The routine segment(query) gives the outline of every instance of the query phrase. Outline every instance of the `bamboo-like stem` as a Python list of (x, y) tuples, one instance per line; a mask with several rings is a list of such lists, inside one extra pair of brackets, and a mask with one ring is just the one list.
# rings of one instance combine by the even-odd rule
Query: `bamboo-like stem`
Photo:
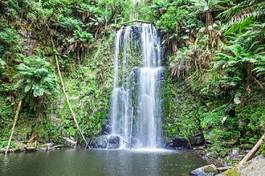
[(22, 100), (20, 100), (17, 107), (16, 112), (14, 119), (13, 125), (11, 131), (11, 133), (9, 139), (8, 144), (5, 151), (5, 155), (7, 155), (11, 142), (15, 128), (18, 118), (19, 114), (21, 108)]
[(248, 153), (239, 163), (239, 165), (241, 165), (250, 160), (251, 160), (256, 153), (259, 149), (260, 147), (263, 143), (264, 141), (265, 143), (265, 134), (263, 134), (263, 135), (255, 145)]
[[(86, 145), (87, 148), (88, 144), (88, 143), (77, 121), (76, 116), (73, 110), (71, 105), (67, 94), (66, 91), (62, 76), (59, 65), (58, 59), (56, 53), (54, 56), (56, 63), (57, 70), (60, 80), (63, 92), (67, 102), (68, 107), (72, 115), (72, 117), (78, 130), (79, 130), (79, 132), (83, 139)], [(53, 40), (51, 39), (53, 47), (53, 49), (55, 49)]]

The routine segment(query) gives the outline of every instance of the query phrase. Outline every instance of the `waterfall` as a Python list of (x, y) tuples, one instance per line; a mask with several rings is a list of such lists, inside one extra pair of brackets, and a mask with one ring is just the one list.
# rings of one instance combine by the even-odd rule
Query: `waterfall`
[[(114, 85), (111, 100), (111, 136), (119, 136), (121, 140), (120, 148), (159, 148), (162, 134), (161, 133), (161, 100), (160, 96), (161, 76), (163, 72), (163, 68), (161, 66), (161, 54), (160, 39), (155, 28), (152, 24), (135, 24), (137, 25), (122, 27), (116, 34), (114, 60)], [(138, 62), (137, 60), (137, 52), (139, 56)]]

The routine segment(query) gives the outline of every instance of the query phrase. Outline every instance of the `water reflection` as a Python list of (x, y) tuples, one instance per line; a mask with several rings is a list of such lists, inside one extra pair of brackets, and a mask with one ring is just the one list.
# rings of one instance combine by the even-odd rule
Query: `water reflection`
[(189, 152), (166, 152), (162, 151), (158, 152), (134, 151), (115, 151), (99, 150), (95, 151), (75, 150), (68, 150), (66, 151), (42, 152), (27, 154), (11, 154), (6, 158), (2, 155), (0, 155), (0, 175), (3, 176), (174, 176), (188, 176), (190, 171), (197, 167), (204, 165), (206, 163), (197, 156)]
[(128, 151), (124, 150), (126, 151), (122, 151), (116, 152), (117, 151), (107, 152), (105, 157), (104, 158), (104, 165), (106, 166), (105, 175), (109, 175), (111, 172), (111, 175), (120, 176), (135, 175), (158, 176), (163, 175), (161, 174), (159, 166), (161, 165), (160, 160), (160, 156), (156, 154), (137, 152), (132, 152)]

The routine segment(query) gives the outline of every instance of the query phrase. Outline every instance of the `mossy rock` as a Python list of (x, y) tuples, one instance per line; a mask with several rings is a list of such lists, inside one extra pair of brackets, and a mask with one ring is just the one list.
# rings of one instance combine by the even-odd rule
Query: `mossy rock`
[(224, 176), (240, 176), (240, 175), (237, 168), (234, 168), (230, 169), (225, 172), (224, 171)]
[(211, 164), (212, 165), (207, 165), (196, 169), (190, 172), (192, 173), (189, 174), (196, 176), (201, 176), (199, 175), (206, 176), (212, 176), (217, 174), (218, 172), (218, 171), (215, 165)]

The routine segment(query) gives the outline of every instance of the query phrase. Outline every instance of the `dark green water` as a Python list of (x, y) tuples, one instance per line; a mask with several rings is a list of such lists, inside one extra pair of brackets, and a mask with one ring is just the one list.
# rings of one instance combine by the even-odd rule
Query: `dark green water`
[(63, 150), (59, 151), (45, 152), (11, 154), (6, 157), (0, 154), (0, 176), (188, 176), (190, 171), (205, 164), (205, 161), (193, 153), (189, 152), (150, 152), (112, 151), (96, 150), (92, 151), (80, 150)]

